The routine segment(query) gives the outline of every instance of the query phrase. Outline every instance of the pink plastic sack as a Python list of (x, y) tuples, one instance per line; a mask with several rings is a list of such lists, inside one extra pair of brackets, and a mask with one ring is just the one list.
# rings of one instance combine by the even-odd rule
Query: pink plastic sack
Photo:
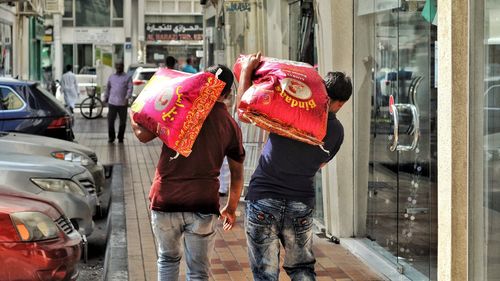
[[(315, 145), (323, 144), (322, 140), (326, 134), (326, 129), (328, 114), (328, 105), (329, 101), (323, 80), (314, 68), (310, 65), (305, 63), (262, 57), (262, 61), (252, 77), (253, 84), (243, 95), (238, 110), (240, 120), (253, 123), (264, 129), (277, 134)], [(239, 81), (242, 64), (247, 58), (241, 54), (234, 66), (234, 74)]]
[(206, 72), (193, 75), (173, 70), (162, 68), (154, 75), (134, 102), (131, 107), (134, 121), (154, 133), (169, 147), (185, 157), (189, 156), (192, 147), (200, 130), (202, 125), (225, 86), (225, 82), (219, 80), (211, 73)]

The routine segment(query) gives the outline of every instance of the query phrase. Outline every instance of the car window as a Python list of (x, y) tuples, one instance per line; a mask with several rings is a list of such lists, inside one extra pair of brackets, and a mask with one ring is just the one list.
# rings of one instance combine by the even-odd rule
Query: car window
[(24, 103), (22, 99), (11, 89), (10, 88), (0, 87), (0, 110), (18, 110), (24, 107)]
[(151, 78), (155, 73), (154, 71), (152, 72), (141, 72), (137, 78), (138, 80), (142, 80), (149, 81)]

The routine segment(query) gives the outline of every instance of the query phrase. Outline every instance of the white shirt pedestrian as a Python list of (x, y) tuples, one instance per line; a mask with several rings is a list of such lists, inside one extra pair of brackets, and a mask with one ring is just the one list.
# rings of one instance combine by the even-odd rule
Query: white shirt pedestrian
[(77, 82), (76, 77), (71, 70), (63, 74), (61, 80), (61, 91), (63, 92), (64, 96), (65, 104), (73, 110), (78, 97), (78, 86)]

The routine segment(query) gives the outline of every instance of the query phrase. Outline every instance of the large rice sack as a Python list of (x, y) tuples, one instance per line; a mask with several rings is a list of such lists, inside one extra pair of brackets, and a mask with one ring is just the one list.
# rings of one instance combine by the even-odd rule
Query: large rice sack
[[(261, 128), (280, 135), (315, 145), (321, 145), (326, 133), (326, 129), (328, 114), (328, 97), (323, 80), (312, 66), (306, 63), (262, 57), (260, 65), (256, 69), (252, 78), (253, 84), (243, 95), (238, 110), (240, 120), (253, 123)], [(239, 81), (242, 64), (247, 58), (241, 54), (234, 66), (234, 74)]]
[(217, 79), (212, 73), (206, 72), (194, 74), (189, 74), (165, 68), (162, 68), (156, 72), (131, 106), (134, 121), (154, 133), (169, 147), (185, 157), (189, 156), (192, 147), (200, 130), (202, 125), (225, 86), (225, 82)]

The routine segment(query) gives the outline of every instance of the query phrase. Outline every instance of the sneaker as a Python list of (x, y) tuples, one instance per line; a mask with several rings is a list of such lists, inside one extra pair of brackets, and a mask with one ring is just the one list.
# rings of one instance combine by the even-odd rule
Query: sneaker
[(124, 140), (123, 139), (119, 139), (118, 142), (119, 143), (124, 143)]
[(115, 140), (109, 139), (108, 138), (108, 143), (113, 143), (114, 141)]

